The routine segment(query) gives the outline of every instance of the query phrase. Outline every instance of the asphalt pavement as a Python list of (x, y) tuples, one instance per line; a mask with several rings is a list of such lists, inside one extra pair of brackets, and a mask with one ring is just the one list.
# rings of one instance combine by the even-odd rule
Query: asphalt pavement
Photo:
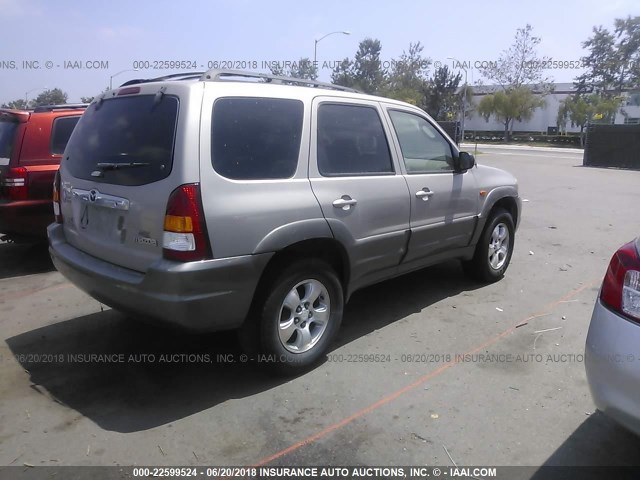
[(272, 378), (254, 362), (240, 363), (240, 350), (233, 334), (191, 335), (140, 325), (105, 307), (70, 285), (52, 266), (43, 247), (0, 244), (0, 465), (454, 465), (634, 465), (640, 461), (640, 440), (594, 410), (586, 381), (582, 356), (591, 310), (609, 259), (619, 246), (640, 234), (638, 200), (639, 171), (583, 168), (581, 152), (480, 146), (477, 162), (506, 169), (518, 176), (524, 209), (513, 258), (504, 280), (488, 286), (468, 281), (457, 262), (449, 262), (370, 287), (355, 294), (347, 307), (339, 339), (322, 366), (294, 379)]

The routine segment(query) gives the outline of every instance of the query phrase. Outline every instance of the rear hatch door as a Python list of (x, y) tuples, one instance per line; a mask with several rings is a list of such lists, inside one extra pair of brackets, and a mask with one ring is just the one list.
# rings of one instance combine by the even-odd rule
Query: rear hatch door
[[(70, 138), (61, 163), (62, 211), (65, 235), (69, 243), (88, 254), (117, 265), (142, 272), (162, 256), (162, 242), (164, 218), (168, 196), (179, 184), (199, 181), (197, 152), (199, 113), (201, 93), (184, 85), (160, 86), (156, 84), (148, 84), (105, 94), (110, 97), (89, 106)], [(185, 155), (194, 157), (192, 162), (181, 162)], [(186, 115), (189, 109), (195, 110), (198, 114)], [(185, 135), (176, 135), (181, 130)], [(196, 153), (190, 155), (190, 148)]]

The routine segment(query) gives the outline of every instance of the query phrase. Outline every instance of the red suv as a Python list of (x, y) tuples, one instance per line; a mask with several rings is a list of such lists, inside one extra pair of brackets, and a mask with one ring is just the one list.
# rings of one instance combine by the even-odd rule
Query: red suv
[(58, 169), (63, 152), (74, 128), (87, 106), (86, 104), (66, 104), (37, 107), (33, 110), (17, 110), (0, 108), (0, 239), (14, 241), (24, 238), (42, 237), (46, 238), (46, 226), (54, 221), (52, 202), (52, 187), (55, 174)]

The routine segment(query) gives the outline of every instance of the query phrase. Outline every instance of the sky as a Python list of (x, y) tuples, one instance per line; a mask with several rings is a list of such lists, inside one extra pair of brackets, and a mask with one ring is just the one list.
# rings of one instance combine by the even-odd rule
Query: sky
[[(233, 63), (233, 67), (268, 72), (268, 62), (295, 61), (302, 57), (313, 58), (315, 39), (334, 31), (348, 31), (351, 35), (337, 34), (328, 36), (317, 44), (320, 80), (330, 81), (332, 63), (354, 55), (360, 41), (368, 37), (379, 39), (382, 45), (381, 59), (388, 62), (408, 49), (410, 43), (420, 42), (424, 46), (423, 55), (438, 65), (458, 66), (448, 56), (466, 63), (470, 84), (481, 79), (476, 66), (488, 61), (495, 61), (512, 43), (517, 29), (531, 23), (535, 35), (540, 37), (539, 55), (567, 62), (577, 62), (585, 53), (580, 44), (590, 36), (593, 26), (602, 25), (611, 29), (615, 18), (640, 15), (640, 0), (575, 0), (520, 2), (513, 0), (445, 0), (354, 1), (324, 0), (320, 2), (281, 0), (262, 2), (246, 0), (177, 1), (173, 0), (112, 0), (105, 2), (74, 0), (0, 0), (0, 104), (27, 96), (30, 100), (47, 88), (60, 88), (68, 94), (68, 102), (79, 102), (81, 96), (93, 96), (109, 85), (110, 76), (114, 86), (133, 78), (149, 78), (186, 70), (181, 68), (157, 69), (162, 61), (189, 61), (187, 70), (206, 70), (210, 64)], [(569, 68), (556, 68), (545, 73), (557, 82), (570, 82), (582, 71)]]

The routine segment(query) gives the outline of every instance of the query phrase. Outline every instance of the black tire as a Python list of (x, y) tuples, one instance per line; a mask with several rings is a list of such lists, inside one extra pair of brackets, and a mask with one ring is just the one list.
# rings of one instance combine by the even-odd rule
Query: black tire
[[(471, 277), (482, 282), (491, 283), (498, 281), (503, 277), (509, 265), (514, 248), (515, 232), (513, 218), (509, 212), (501, 208), (496, 208), (488, 221), (480, 237), (472, 260), (463, 263), (465, 272)], [(508, 233), (508, 243), (505, 257), (498, 256), (498, 261), (493, 264), (490, 262), (491, 256), (489, 250), (494, 232), (499, 225), (502, 225)]]
[[(259, 349), (258, 360), (277, 374), (292, 375), (306, 371), (320, 361), (326, 352), (340, 327), (344, 306), (343, 291), (339, 278), (331, 267), (322, 260), (309, 259), (296, 261), (274, 276), (264, 300), (256, 308), (259, 325)], [(291, 294), (288, 303), (298, 304), (300, 313), (285, 304), (285, 299)], [(308, 299), (314, 302), (305, 302), (305, 292), (313, 293)], [(290, 337), (287, 342), (281, 340), (281, 332), (283, 337)], [(298, 348), (299, 343), (301, 351), (292, 351)], [(315, 292), (320, 292), (314, 300)], [(297, 285), (295, 294), (292, 292)]]

